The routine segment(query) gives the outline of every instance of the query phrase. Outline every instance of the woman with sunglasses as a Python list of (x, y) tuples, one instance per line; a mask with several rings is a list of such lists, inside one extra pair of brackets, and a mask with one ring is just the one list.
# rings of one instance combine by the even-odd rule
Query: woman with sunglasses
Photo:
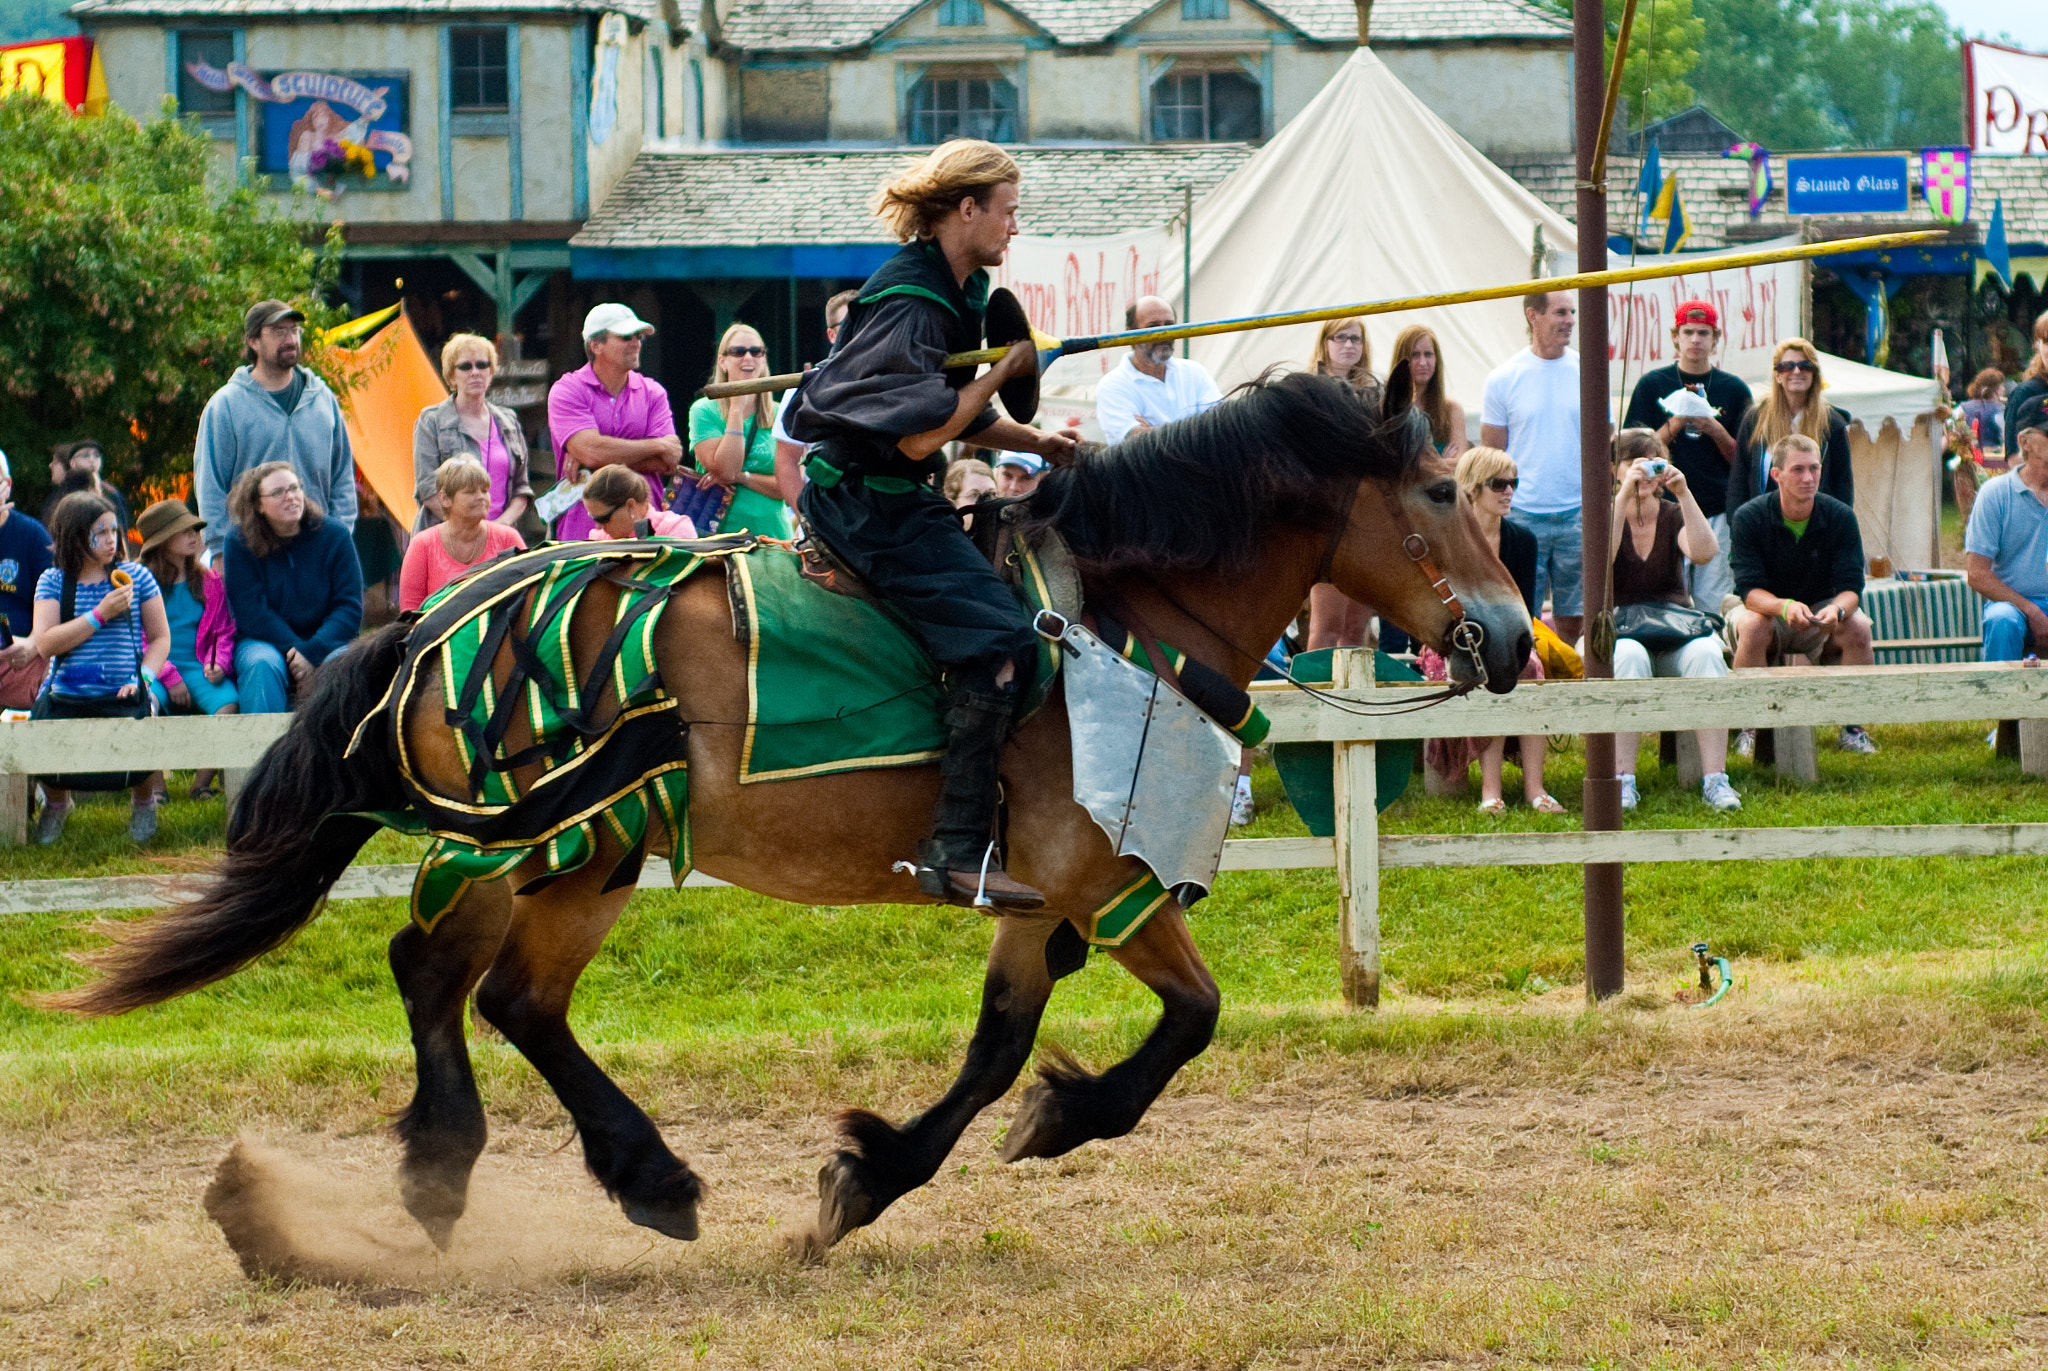
[[(1491, 447), (1475, 446), (1465, 449), (1455, 469), (1455, 479), (1464, 499), (1469, 503), (1487, 541), (1515, 581), (1534, 621), (1538, 546), (1533, 534), (1507, 520), (1519, 482), (1518, 466), (1506, 452)], [(1430, 739), (1425, 749), (1425, 764), (1440, 777), (1461, 788), (1474, 757), (1481, 764), (1481, 812), (1491, 816), (1505, 813), (1502, 777), (1506, 740), (1501, 737)], [(1548, 741), (1541, 735), (1523, 735), (1519, 743), (1525, 802), (1537, 813), (1560, 816), (1568, 811), (1547, 792), (1543, 774)], [(1447, 666), (1435, 651), (1425, 647), (1420, 654), (1424, 673), (1431, 680), (1447, 679)], [(1544, 679), (1542, 664), (1532, 650), (1520, 678), (1526, 680)]]
[(497, 371), (498, 353), (492, 341), (476, 334), (457, 333), (446, 341), (441, 353), (442, 378), (451, 391), (450, 397), (421, 411), (414, 432), (415, 498), (420, 508), (414, 532), (435, 526), (447, 518), (444, 498), (436, 489), (436, 470), (456, 457), (468, 458), (482, 466), (490, 480), (486, 519), (507, 529), (514, 527), (532, 502), (526, 439), (513, 410), (487, 402), (486, 395)]
[[(1815, 346), (1805, 339), (1796, 337), (1783, 340), (1774, 351), (1770, 393), (1751, 408), (1736, 432), (1737, 454), (1728, 476), (1726, 507), (1730, 514), (1769, 489), (1770, 449), (1781, 439), (1796, 432), (1814, 440), (1824, 453), (1820, 491), (1854, 508), (1854, 481), (1847, 435), (1847, 418), (1822, 397), (1824, 385)], [(1718, 606), (1701, 606), (1713, 612)]]
[[(150, 712), (147, 682), (154, 681), (169, 657), (170, 634), (161, 591), (151, 572), (140, 563), (122, 560), (121, 522), (110, 501), (83, 491), (65, 497), (52, 512), (53, 565), (41, 573), (34, 590), (33, 637), (37, 651), (51, 663), (34, 713), (37, 718), (147, 717)], [(156, 777), (152, 774), (133, 786), (129, 835), (137, 844), (149, 841), (158, 828)], [(45, 806), (35, 832), (38, 844), (55, 843), (73, 807), (70, 790), (44, 780)]]
[[(790, 521), (775, 474), (775, 404), (766, 392), (717, 400), (700, 396), (689, 410), (689, 441), (699, 472), (698, 485), (706, 489), (712, 481), (731, 490), (731, 499), (716, 532), (746, 531), (779, 538), (790, 536)], [(750, 326), (737, 322), (727, 329), (719, 343), (712, 382), (741, 381), (771, 373), (760, 334)]]

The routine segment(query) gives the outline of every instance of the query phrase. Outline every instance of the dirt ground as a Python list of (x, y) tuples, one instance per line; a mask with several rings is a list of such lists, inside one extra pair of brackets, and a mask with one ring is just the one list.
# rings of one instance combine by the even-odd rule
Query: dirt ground
[(10, 1367), (1259, 1366), (2040, 1366), (2048, 1363), (2048, 1118), (2039, 1053), (1954, 1072), (1829, 1059), (1822, 1053), (1743, 1072), (1668, 1058), (1629, 1076), (1526, 1088), (1505, 1084), (1427, 1095), (1365, 1094), (1324, 1066), (1282, 1083), (1215, 1078), (1166, 1098), (1134, 1135), (1058, 1160), (1003, 1167), (994, 1155), (1006, 1108), (986, 1115), (939, 1178), (813, 1267), (789, 1259), (780, 1239), (807, 1220), (825, 1127), (727, 1117), (664, 1117), (665, 1132), (711, 1182), (702, 1241), (682, 1245), (630, 1226), (587, 1178), (568, 1128), (497, 1127), (453, 1250), (437, 1256), (396, 1204), (393, 1145), (380, 1133), (248, 1136), (242, 1146), (287, 1216), (303, 1268), (332, 1282), (247, 1280), (201, 1204), (228, 1137), (54, 1141), (0, 1135), (0, 1362)]

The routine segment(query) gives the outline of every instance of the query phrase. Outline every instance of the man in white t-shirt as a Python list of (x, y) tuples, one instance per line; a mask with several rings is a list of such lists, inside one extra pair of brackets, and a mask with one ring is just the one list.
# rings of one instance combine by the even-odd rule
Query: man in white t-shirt
[(1483, 389), (1481, 443), (1507, 452), (1518, 465), (1519, 486), (1508, 518), (1531, 533), (1537, 540), (1536, 597), (1539, 611), (1548, 594), (1560, 636), (1573, 643), (1583, 628), (1580, 368), (1578, 353), (1569, 347), (1577, 317), (1573, 294), (1554, 290), (1524, 297), (1531, 345), (1493, 370)]
[[(1175, 344), (1171, 341), (1131, 348), (1124, 362), (1103, 377), (1096, 392), (1097, 419), (1108, 444), (1120, 443), (1131, 432), (1187, 418), (1216, 404), (1222, 397), (1213, 379), (1199, 363), (1173, 356)], [(1145, 296), (1133, 303), (1126, 311), (1127, 329), (1162, 328), (1176, 322), (1174, 307), (1156, 296)]]

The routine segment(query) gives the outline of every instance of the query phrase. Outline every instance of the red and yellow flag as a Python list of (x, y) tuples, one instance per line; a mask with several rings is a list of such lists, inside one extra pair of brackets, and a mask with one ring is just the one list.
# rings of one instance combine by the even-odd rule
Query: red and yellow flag
[(0, 96), (24, 90), (68, 107), (72, 112), (96, 116), (103, 114), (107, 104), (107, 91), (96, 45), (84, 36), (36, 40), (0, 46)]

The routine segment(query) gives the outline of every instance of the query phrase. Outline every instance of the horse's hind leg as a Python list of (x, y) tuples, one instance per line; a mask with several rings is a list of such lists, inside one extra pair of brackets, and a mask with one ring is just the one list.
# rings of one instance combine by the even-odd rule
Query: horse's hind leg
[(416, 1057), (416, 1094), (392, 1127), (406, 1149), (400, 1172), (402, 1202), (438, 1246), (447, 1248), (455, 1224), (465, 1211), (469, 1178), (487, 1138), (487, 1124), (473, 1075), (465, 1034), (464, 1011), (469, 994), (498, 953), (511, 917), (511, 895), (505, 882), (471, 887), (430, 934), (411, 922), (389, 943), (390, 964), (404, 1001)]
[(477, 1008), (542, 1074), (575, 1121), (590, 1171), (633, 1222), (686, 1241), (698, 1237), (699, 1178), (668, 1147), (652, 1120), (604, 1073), (579, 1044), (565, 1019), (575, 984), (632, 895), (631, 886), (607, 892), (600, 889), (618, 854), (608, 844), (597, 860), (550, 883), (539, 893), (514, 899), (513, 922), (504, 947), (476, 993)]
[(853, 1229), (873, 1222), (890, 1203), (932, 1179), (973, 1117), (1008, 1090), (1027, 1060), (1055, 979), (1079, 967), (1087, 949), (1070, 926), (1056, 919), (1030, 920), (1008, 917), (998, 920), (984, 985), (980, 1014), (961, 1072), (947, 1094), (929, 1110), (898, 1127), (865, 1110), (846, 1110), (838, 1124), (846, 1144), (825, 1163), (819, 1174), (820, 1212), (813, 1236), (813, 1253), (828, 1247)]
[(1191, 938), (1178, 904), (1168, 903), (1124, 946), (1110, 950), (1117, 961), (1160, 996), (1164, 1013), (1137, 1052), (1097, 1077), (1065, 1057), (1041, 1068), (1041, 1079), (1027, 1090), (1006, 1138), (1003, 1159), (1058, 1156), (1090, 1140), (1122, 1136), (1133, 1129), (1179, 1068), (1201, 1052), (1211, 1040), (1220, 1009), (1220, 993)]

